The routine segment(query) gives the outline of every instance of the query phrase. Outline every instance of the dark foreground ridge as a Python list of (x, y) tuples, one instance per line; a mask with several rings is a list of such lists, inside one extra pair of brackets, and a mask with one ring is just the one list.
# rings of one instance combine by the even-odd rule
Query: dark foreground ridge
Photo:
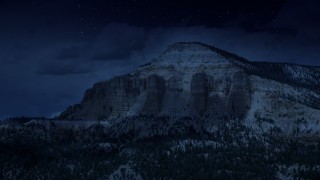
[[(206, 132), (205, 128), (192, 125), (200, 119), (184, 118), (173, 122), (169, 117), (139, 117), (132, 117), (111, 127), (107, 127), (103, 125), (93, 125), (86, 128), (62, 128), (53, 124), (50, 130), (40, 125), (31, 124), (16, 128), (1, 128), (0, 151), (0, 179), (36, 179), (40, 177), (46, 179), (151, 179), (155, 178), (164, 179), (210, 179), (214, 178), (241, 179), (307, 178), (312, 179), (320, 176), (319, 137), (288, 137), (279, 135), (276, 129), (272, 132), (260, 135), (238, 122), (230, 121), (213, 132)], [(144, 124), (154, 134), (145, 134), (139, 125)]]

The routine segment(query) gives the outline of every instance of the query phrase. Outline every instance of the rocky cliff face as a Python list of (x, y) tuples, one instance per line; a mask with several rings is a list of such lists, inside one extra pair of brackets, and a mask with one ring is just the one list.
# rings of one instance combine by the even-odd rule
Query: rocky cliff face
[[(233, 54), (201, 43), (176, 43), (169, 46), (167, 50), (152, 62), (139, 68), (132, 73), (95, 84), (91, 89), (87, 90), (81, 103), (70, 107), (60, 115), (60, 119), (81, 119), (85, 120), (102, 119), (110, 119), (127, 116), (144, 115), (167, 115), (176, 117), (193, 116), (200, 116), (215, 119), (226, 117), (242, 119), (249, 123), (258, 119), (266, 119), (270, 118), (287, 119), (297, 113), (308, 113), (303, 110), (308, 108), (309, 117), (315, 120), (319, 112), (320, 106), (320, 82), (317, 78), (320, 73), (320, 68), (285, 64), (265, 64), (250, 62)], [(271, 67), (275, 67), (274, 73)], [(295, 111), (290, 107), (296, 107)], [(279, 106), (284, 108), (274, 108)]]
[(146, 97), (142, 111), (143, 114), (150, 115), (156, 115), (160, 113), (162, 108), (162, 104), (163, 98), (165, 94), (166, 89), (165, 84), (165, 82), (163, 78), (157, 75), (150, 75), (147, 80)]
[(196, 113), (198, 113), (202, 114), (206, 111), (207, 107), (208, 90), (207, 85), (207, 77), (205, 73), (198, 73), (192, 76), (191, 87), (192, 106), (192, 110)]
[(244, 73), (242, 72), (238, 72), (233, 75), (233, 82), (230, 90), (229, 99), (228, 109), (229, 114), (234, 116), (235, 117), (243, 117), (249, 109), (250, 107), (251, 102), (250, 85), (250, 80), (248, 76)]

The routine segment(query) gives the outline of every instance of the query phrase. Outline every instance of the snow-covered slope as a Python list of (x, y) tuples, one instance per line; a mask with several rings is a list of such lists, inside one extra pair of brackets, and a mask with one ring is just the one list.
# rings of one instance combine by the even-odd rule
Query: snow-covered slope
[(81, 103), (71, 107), (61, 114), (60, 119), (103, 119), (107, 120), (130, 116), (149, 115), (178, 117), (195, 116), (203, 117), (217, 123), (227, 119), (241, 119), (248, 125), (262, 133), (271, 130), (276, 130), (291, 133), (302, 131), (309, 133), (310, 129), (319, 131), (318, 122), (320, 115), (320, 67), (303, 66), (290, 64), (252, 62), (226, 51), (198, 42), (179, 42), (169, 46), (160, 56), (149, 63), (140, 67), (132, 73), (123, 76), (119, 76), (107, 81), (95, 84), (92, 88), (88, 89)]

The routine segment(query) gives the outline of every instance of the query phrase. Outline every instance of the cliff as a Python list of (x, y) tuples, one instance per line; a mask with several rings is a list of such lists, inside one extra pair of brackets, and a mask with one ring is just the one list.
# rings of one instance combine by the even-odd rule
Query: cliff
[(141, 66), (133, 72), (126, 75), (115, 77), (109, 80), (95, 84), (92, 88), (87, 90), (81, 103), (70, 107), (60, 115), (60, 119), (77, 120), (89, 120), (102, 119), (107, 120), (122, 117), (145, 115), (178, 117), (195, 116), (204, 117), (213, 121), (229, 117), (229, 119), (242, 119), (250, 125), (258, 119), (279, 119), (274, 126), (282, 126), (283, 122), (294, 123), (292, 117), (300, 118), (308, 116), (311, 123), (315, 122), (319, 114), (320, 104), (320, 68), (287, 64), (264, 63), (252, 62), (233, 54), (205, 44), (196, 42), (180, 42), (169, 46), (160, 56), (150, 63)]

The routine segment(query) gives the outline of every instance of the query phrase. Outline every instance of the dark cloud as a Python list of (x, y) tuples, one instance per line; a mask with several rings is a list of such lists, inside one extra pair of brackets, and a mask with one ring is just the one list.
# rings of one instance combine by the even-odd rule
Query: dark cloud
[[(76, 46), (71, 46), (70, 48), (66, 48), (61, 51), (59, 51), (57, 58), (54, 52), (58, 51), (59, 47), (53, 46), (50, 51), (47, 52), (38, 58), (35, 63), (36, 63), (36, 67), (34, 72), (39, 75), (48, 75), (59, 76), (76, 75), (89, 74), (94, 72), (95, 71), (95, 67), (93, 63), (88, 62), (86, 57), (81, 56), (80, 52), (80, 48)], [(82, 48), (81, 53), (85, 54), (87, 50)]]
[[(103, 68), (106, 67), (121, 66), (124, 70), (128, 67), (132, 67), (137, 63), (133, 57), (135, 53), (141, 53), (145, 48), (148, 36), (144, 28), (140, 28), (123, 24), (113, 23), (106, 26), (97, 37), (85, 43), (79, 44), (76, 42), (72, 43), (68, 43), (69, 47), (61, 49), (62, 44), (48, 46), (49, 52), (42, 53), (43, 55), (36, 64), (37, 64), (36, 73), (42, 75), (52, 75), (59, 76), (83, 74), (89, 74), (107, 70)], [(53, 55), (57, 51), (58, 55)], [(56, 56), (56, 59), (51, 57)]]
[[(315, 65), (319, 65), (320, 57), (319, 59), (318, 53), (320, 49), (320, 32), (320, 2), (316, 0), (306, 0), (302, 3), (298, 0), (292, 0), (287, 3), (281, 10), (276, 20), (274, 25), (278, 27), (283, 27), (295, 31), (296, 35), (294, 40), (288, 43), (288, 48), (290, 48), (294, 51), (297, 51), (295, 55), (293, 58), (299, 58), (301, 59), (300, 63), (306, 63)], [(308, 56), (303, 58), (302, 53)], [(302, 52), (301, 54), (297, 53), (298, 52)]]
[(61, 50), (57, 57), (59, 59), (76, 59), (80, 58), (81, 55), (80, 52), (81, 51), (79, 47), (73, 46), (74, 47), (65, 48)]
[(145, 29), (132, 26), (130, 26), (127, 24), (123, 24), (111, 23), (105, 27), (103, 31), (98, 35), (95, 41), (91, 52), (93, 60), (104, 60), (108, 61), (113, 60), (120, 60), (129, 59), (133, 52), (138, 52), (144, 49), (147, 40), (147, 33)]
[[(320, 2), (317, 0), (306, 0), (302, 2), (298, 0), (291, 0), (281, 9), (277, 18), (276, 19), (276, 25), (294, 29), (297, 30), (302, 33), (307, 29), (316, 29), (320, 28), (320, 12), (319, 10), (320, 6)], [(308, 34), (312, 35), (316, 35), (319, 33), (315, 34), (313, 33), (308, 33)]]
[(88, 74), (93, 72), (95, 70), (91, 68), (84, 65), (75, 64), (74, 62), (62, 63), (57, 63), (57, 62), (53, 64), (47, 64), (43, 66), (39, 67), (41, 68), (37, 70), (36, 73), (42, 75), (54, 75), (61, 76), (79, 74)]
[(116, 48), (112, 51), (108, 52), (96, 52), (96, 53), (92, 58), (93, 60), (102, 61), (108, 61), (121, 60), (125, 60), (130, 57), (130, 56), (132, 52), (124, 49), (122, 49), (119, 47), (120, 48)]

